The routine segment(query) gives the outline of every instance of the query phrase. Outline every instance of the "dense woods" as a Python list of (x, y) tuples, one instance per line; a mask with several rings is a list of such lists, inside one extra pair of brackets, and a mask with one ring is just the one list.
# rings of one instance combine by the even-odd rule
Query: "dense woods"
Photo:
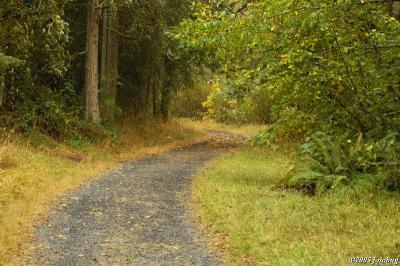
[(71, 134), (85, 134), (90, 121), (98, 125), (115, 121), (124, 117), (133, 117), (137, 120), (145, 121), (151, 119), (167, 119), (170, 112), (171, 97), (173, 92), (182, 87), (183, 83), (189, 80), (188, 76), (180, 78), (190, 70), (183, 60), (178, 60), (173, 56), (175, 45), (166, 36), (166, 31), (175, 25), (184, 17), (188, 15), (188, 4), (184, 1), (101, 1), (97, 0), (81, 1), (55, 1), (50, 0), (29, 2), (20, 1), (2, 2), (0, 8), (0, 16), (1, 20), (0, 33), (1, 120), (3, 125), (25, 132), (36, 130), (56, 138), (64, 138)]

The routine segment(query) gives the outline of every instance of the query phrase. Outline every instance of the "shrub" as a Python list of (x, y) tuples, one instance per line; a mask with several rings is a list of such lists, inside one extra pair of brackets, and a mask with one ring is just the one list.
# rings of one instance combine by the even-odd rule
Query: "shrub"
[(224, 86), (226, 86), (217, 80), (211, 87), (211, 92), (207, 99), (202, 105), (207, 109), (206, 117), (213, 120), (217, 122), (233, 123), (243, 121), (243, 114), (238, 107), (239, 107), (237, 98), (231, 97), (229, 93), (225, 90)]
[(389, 134), (384, 138), (377, 143), (376, 147), (376, 151), (375, 158), (377, 166), (377, 174), (385, 188), (391, 191), (400, 191), (400, 145), (399, 132)]
[(348, 140), (344, 141), (345, 137), (339, 137), (333, 138), (324, 133), (318, 132), (307, 139), (305, 143), (300, 146), (300, 154), (304, 157), (308, 167), (307, 169), (296, 174), (288, 181), (289, 185), (308, 184), (312, 184), (318, 187), (323, 187), (322, 191), (337, 186), (337, 184), (352, 181), (357, 178), (368, 177), (374, 176), (375, 181), (373, 183), (378, 187), (383, 187), (390, 191), (400, 191), (400, 145), (398, 133), (391, 133), (381, 140), (364, 143), (363, 142), (361, 133), (355, 141)]
[(249, 95), (245, 96), (243, 104), (240, 107), (244, 115), (246, 122), (254, 122), (264, 124), (268, 124), (272, 122), (272, 106), (268, 94), (265, 90), (260, 90), (249, 93)]
[(302, 113), (294, 108), (288, 108), (281, 112), (280, 117), (277, 122), (272, 124), (265, 129), (259, 132), (248, 142), (252, 145), (264, 147), (275, 148), (286, 144), (297, 143), (302, 140), (308, 136), (312, 133), (312, 128), (316, 128), (316, 118), (312, 116)]
[(332, 140), (332, 138), (325, 134), (320, 132), (318, 132), (309, 137), (305, 143), (300, 146), (300, 154), (307, 165), (307, 169), (298, 172), (291, 177), (286, 183), (291, 186), (308, 185), (314, 188), (318, 193), (322, 193), (328, 190), (349, 182), (349, 177), (352, 173), (351, 164), (345, 152), (339, 143)]
[(175, 116), (183, 118), (202, 118), (206, 114), (207, 110), (202, 104), (206, 101), (211, 89), (209, 85), (205, 81), (201, 80), (197, 80), (190, 89), (185, 89), (177, 92), (177, 96), (174, 102), (174, 106), (173, 110)]
[(306, 139), (306, 142), (300, 146), (300, 154), (307, 157), (311, 168), (323, 173), (327, 174), (331, 173), (335, 175), (340, 174), (348, 174), (352, 172), (352, 163), (342, 146), (339, 139), (334, 140), (328, 135), (321, 132), (317, 132), (310, 137)]

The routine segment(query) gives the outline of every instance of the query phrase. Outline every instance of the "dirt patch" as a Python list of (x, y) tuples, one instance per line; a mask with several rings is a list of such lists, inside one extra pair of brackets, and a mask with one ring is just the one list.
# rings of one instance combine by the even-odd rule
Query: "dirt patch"
[(13, 158), (11, 156), (7, 155), (6, 155), (0, 158), (0, 169), (2, 169), (4, 170), (16, 167), (17, 165)]

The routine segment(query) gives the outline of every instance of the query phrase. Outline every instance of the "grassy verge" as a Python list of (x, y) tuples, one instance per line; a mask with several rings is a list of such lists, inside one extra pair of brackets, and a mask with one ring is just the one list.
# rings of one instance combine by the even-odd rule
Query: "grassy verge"
[(69, 145), (57, 143), (43, 136), (26, 139), (14, 136), (10, 138), (0, 139), (0, 265), (17, 263), (19, 257), (24, 256), (27, 251), (24, 243), (31, 237), (33, 224), (40, 222), (48, 209), (54, 203), (56, 198), (67, 191), (80, 185), (84, 180), (116, 167), (122, 162), (144, 156), (164, 152), (181, 145), (185, 145), (204, 138), (204, 133), (182, 123), (173, 122), (162, 125), (150, 125), (139, 129), (132, 125), (125, 125), (122, 132), (121, 143), (117, 144), (103, 143), (91, 144), (78, 142), (74, 139)]
[(284, 153), (262, 151), (252, 148), (246, 148), (238, 152), (222, 158), (202, 174), (197, 180), (194, 186), (194, 201), (198, 209), (198, 215), (201, 221), (205, 225), (220, 238), (219, 245), (226, 250), (226, 265), (347, 265), (350, 257), (363, 256), (397, 258), (400, 254), (400, 197), (383, 192), (376, 193), (365, 184), (353, 184), (343, 189), (320, 196), (309, 197), (294, 191), (286, 191), (276, 186), (288, 173), (294, 167), (299, 164), (295, 157)]

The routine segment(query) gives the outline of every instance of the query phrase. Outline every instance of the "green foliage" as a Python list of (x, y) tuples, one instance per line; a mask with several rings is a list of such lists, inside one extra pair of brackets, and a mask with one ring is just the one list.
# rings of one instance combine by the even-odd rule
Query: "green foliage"
[(15, 58), (10, 56), (6, 56), (2, 53), (0, 51), (0, 72), (2, 72), (6, 70), (9, 67), (13, 65), (17, 65), (18, 64), (22, 62)]
[(193, 62), (204, 64), (225, 76), (229, 80), (226, 90), (240, 99), (251, 91), (265, 91), (276, 120), (280, 118), (279, 114), (288, 108), (297, 108), (299, 114), (313, 116), (334, 130), (378, 134), (389, 127), (398, 129), (398, 69), (394, 63), (400, 54), (398, 45), (400, 25), (396, 19), (392, 18), (376, 3), (362, 3), (352, 0), (338, 2), (326, 1), (278, 1), (272, 2), (256, 1), (247, 5), (242, 13), (235, 13), (239, 7), (231, 6), (224, 0), (221, 5), (201, 4), (196, 6), (195, 20), (186, 20), (176, 31), (175, 38), (180, 41), (183, 53), (190, 53), (193, 57)]
[(298, 111), (296, 108), (287, 108), (280, 113), (279, 123), (273, 123), (265, 129), (261, 131), (252, 138), (249, 142), (252, 145), (259, 146), (263, 146), (275, 149), (279, 146), (288, 143), (296, 143), (302, 140), (306, 136), (311, 136), (313, 128), (315, 130), (317, 126), (317, 122), (314, 116)]
[(212, 84), (211, 88), (211, 92), (206, 100), (202, 105), (208, 110), (207, 115), (206, 113), (207, 118), (215, 120), (217, 122), (225, 122), (229, 123), (241, 121), (243, 115), (237, 107), (238, 103), (237, 99), (230, 97), (229, 93), (223, 89), (224, 85), (221, 81), (218, 80)]
[(316, 130), (321, 126), (318, 120), (316, 115), (307, 113), (296, 108), (292, 108), (288, 107), (283, 110), (279, 113), (279, 118), (278, 122), (274, 123), (272, 127), (272, 131), (270, 137), (278, 142), (282, 140), (286, 141), (295, 142), (299, 141), (305, 137), (309, 136)]
[(340, 144), (336, 143), (327, 135), (323, 133), (320, 132), (316, 133), (306, 140), (306, 142), (300, 146), (300, 155), (308, 156), (311, 164), (311, 168), (312, 168), (326, 174), (332, 173), (333, 174), (345, 174), (351, 173), (352, 167), (353, 165), (349, 158), (345, 153), (343, 149)]
[(325, 192), (326, 190), (335, 188), (342, 184), (350, 182), (348, 177), (353, 173), (352, 165), (351, 162), (340, 145), (334, 142), (328, 135), (319, 132), (311, 136), (305, 143), (300, 146), (300, 153), (308, 166), (306, 170), (303, 170), (297, 173), (289, 179), (288, 184), (291, 185), (312, 185), (316, 190), (319, 193)]
[(253, 122), (261, 124), (268, 124), (272, 122), (272, 106), (269, 100), (267, 91), (262, 90), (257, 91), (251, 91), (244, 97), (243, 102), (240, 106), (241, 109), (244, 114), (244, 118), (245, 122)]
[[(373, 184), (377, 187), (386, 189), (392, 191), (398, 191), (400, 182), (399, 168), (400, 160), (399, 154), (400, 154), (399, 133), (392, 133), (380, 140), (364, 143), (360, 134), (356, 140), (347, 139), (346, 136), (340, 136), (332, 137), (328, 134), (321, 132), (317, 132), (306, 138), (299, 148), (299, 155), (307, 167), (299, 169), (295, 169), (289, 177), (283, 181), (284, 184), (296, 187), (308, 186), (308, 189), (321, 193), (347, 183), (362, 182), (357, 179), (365, 179), (369, 180), (366, 184)], [(280, 145), (277, 141), (277, 130), (275, 124), (261, 131), (254, 136), (247, 143), (253, 146), (260, 146), (270, 148), (274, 150), (278, 149)], [(371, 176), (375, 177), (373, 181), (370, 181)]]
[(187, 16), (188, 0), (151, 1), (132, 1), (119, 11), (121, 37), (120, 73), (121, 85), (118, 94), (118, 102), (125, 116), (133, 115), (141, 120), (151, 117), (156, 118), (160, 116), (167, 117), (170, 111), (173, 101), (173, 96), (190, 84), (191, 78), (190, 67), (184, 58), (176, 58), (175, 53), (176, 42), (167, 36), (166, 32), (171, 27), (177, 25), (182, 18)]
[(196, 79), (190, 87), (190, 88), (183, 89), (176, 92), (176, 97), (175, 97), (172, 110), (174, 116), (182, 118), (192, 118), (201, 119), (205, 114), (207, 110), (203, 105), (210, 93), (210, 86), (205, 80), (201, 79)]
[[(306, 185), (313, 189), (315, 189), (318, 194), (325, 192), (330, 189), (333, 189), (343, 184), (344, 183), (348, 183), (348, 179), (346, 176), (336, 175), (331, 175), (325, 174), (318, 172), (308, 170), (306, 171), (302, 171), (291, 177), (288, 183), (291, 186), (302, 186)], [(315, 193), (313, 190), (311, 193)]]
[[(97, 141), (96, 138), (103, 139), (110, 134), (113, 140), (115, 134), (103, 128), (108, 125), (92, 126), (84, 124), (84, 87), (86, 36), (86, 2), (63, 0), (45, 0), (41, 1), (8, 1), (0, 3), (0, 121), (3, 126), (15, 128), (24, 133), (35, 132), (48, 135), (59, 140), (70, 140), (74, 143)], [(190, 80), (190, 69), (184, 60), (176, 58), (174, 54), (176, 43), (164, 34), (168, 28), (178, 23), (187, 14), (188, 0), (150, 1), (101, 1), (101, 8), (112, 8), (118, 13), (119, 21), (113, 30), (118, 33), (120, 50), (119, 62), (120, 70), (118, 81), (118, 102), (105, 100), (105, 103), (115, 108), (118, 115), (133, 116), (138, 117), (142, 115), (158, 118), (162, 109), (168, 114), (172, 98), (178, 90), (188, 86)]]
[(395, 191), (400, 191), (400, 144), (399, 133), (395, 132), (388, 135), (374, 145), (370, 144), (367, 148), (369, 151), (370, 157), (372, 157), (374, 161), (377, 166), (377, 172), (380, 179), (383, 184), (388, 190)]
[[(386, 180), (398, 174), (396, 151), (398, 140), (394, 140), (392, 147), (381, 152), (382, 160), (392, 167), (384, 167), (370, 155), (376, 144), (378, 147), (390, 132), (399, 132), (400, 124), (400, 69), (397, 64), (400, 58), (400, 22), (388, 13), (386, 6), (372, 1), (347, 0), (343, 1), (260, 1), (214, 1), (193, 4), (194, 18), (183, 22), (174, 32), (174, 38), (179, 41), (181, 55), (190, 54), (193, 64), (203, 65), (211, 69), (226, 81), (219, 91), (209, 97), (209, 110), (215, 112), (222, 108), (223, 112), (240, 118), (244, 110), (250, 106), (253, 113), (257, 113), (259, 121), (274, 122), (270, 128), (257, 136), (255, 142), (271, 146), (285, 142), (303, 142), (317, 132), (322, 132), (332, 136), (329, 141), (318, 144), (318, 139), (313, 140), (320, 154), (316, 160), (329, 169), (329, 174), (342, 176), (342, 171), (373, 173)], [(262, 95), (264, 105), (259, 105), (253, 95)], [(233, 116), (226, 115), (219, 118), (231, 121)], [(381, 174), (388, 168), (392, 169), (385, 174)]]
[(270, 126), (265, 129), (262, 130), (257, 133), (250, 139), (245, 142), (245, 143), (250, 145), (253, 146), (266, 147), (271, 148), (275, 150), (277, 147), (276, 143), (275, 142), (271, 137), (271, 133), (273, 129)]
[(83, 143), (81, 144), (88, 143), (98, 143), (103, 145), (107, 145), (113, 143), (121, 143), (121, 131), (115, 124), (97, 125), (92, 123), (88, 123), (84, 121), (77, 121), (72, 129), (69, 133), (67, 140), (74, 142), (74, 140), (76, 144)]
[(47, 0), (32, 3), (16, 1), (0, 4), (0, 16), (2, 20), (0, 28), (0, 74), (4, 81), (0, 89), (2, 102), (0, 116), (2, 121), (6, 122), (5, 126), (13, 127), (25, 132), (32, 130), (41, 132), (57, 138), (61, 137), (73, 116), (70, 112), (72, 108), (67, 108), (65, 92), (69, 89), (66, 74), (69, 62), (69, 53), (65, 48), (69, 40), (69, 34), (68, 25), (62, 17), (66, 1), (59, 1)]
[(308, 138), (305, 143), (300, 146), (300, 155), (302, 155), (307, 165), (307, 170), (296, 173), (289, 181), (289, 185), (302, 184), (312, 184), (318, 187), (320, 182), (324, 182), (324, 188), (335, 187), (337, 182), (347, 182), (351, 180), (373, 176), (378, 177), (372, 182), (376, 186), (385, 188), (391, 191), (399, 191), (400, 178), (399, 171), (399, 154), (400, 148), (398, 137), (398, 133), (393, 133), (380, 140), (375, 142), (363, 143), (360, 136), (357, 141), (346, 140), (339, 141), (340, 138), (333, 139), (326, 134), (319, 132)]

